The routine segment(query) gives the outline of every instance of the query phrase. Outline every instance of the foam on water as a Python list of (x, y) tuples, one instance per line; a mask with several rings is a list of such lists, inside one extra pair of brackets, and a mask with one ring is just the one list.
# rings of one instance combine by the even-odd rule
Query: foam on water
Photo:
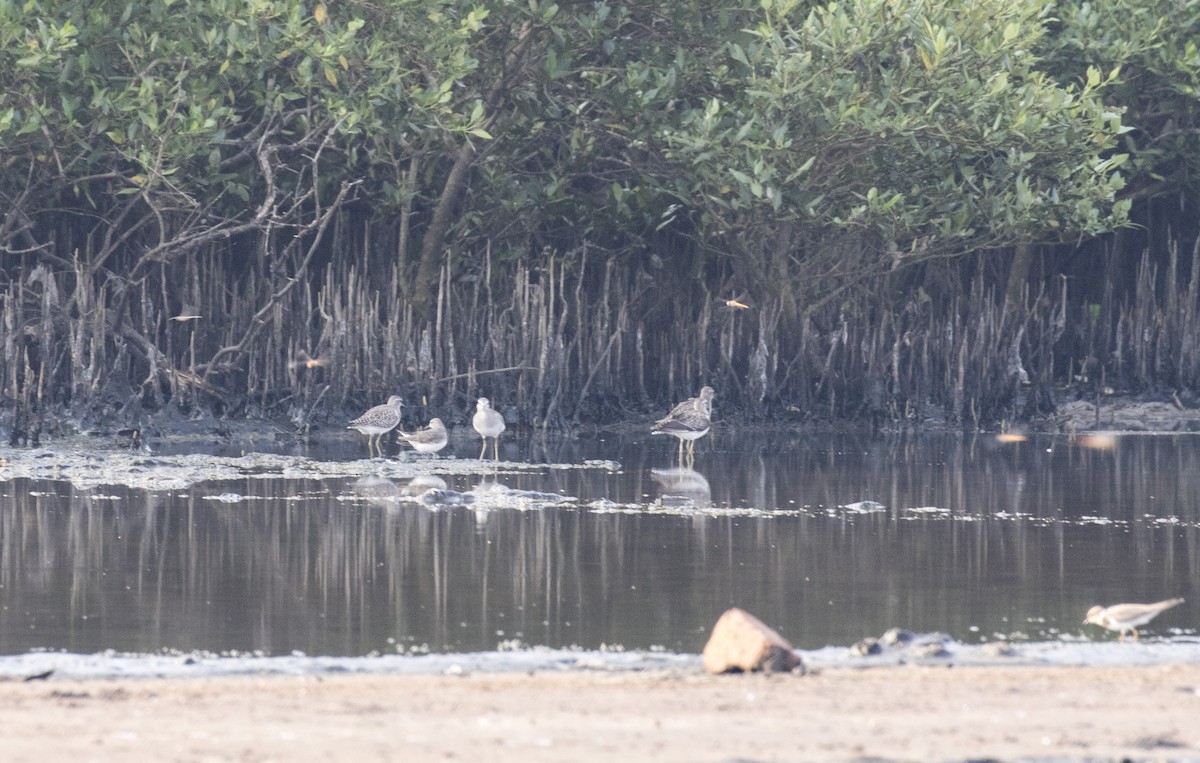
[[(197, 454), (173, 455), (153, 455), (124, 451), (102, 451), (61, 448), (8, 451), (0, 476), (0, 482), (18, 478), (65, 481), (82, 490), (110, 484), (150, 490), (178, 490), (201, 482), (243, 479), (292, 479), (356, 478), (366, 475), (387, 479), (409, 479), (432, 474), (475, 475), (513, 474), (547, 469), (545, 464), (513, 462), (486, 462), (473, 459), (363, 459), (348, 461), (328, 461), (299, 456), (256, 452), (234, 457)], [(555, 469), (613, 469), (613, 462), (590, 462), (578, 464), (555, 464)], [(214, 500), (230, 500), (229, 495)]]
[[(590, 671), (623, 672), (672, 670), (691, 672), (703, 671), (701, 655), (651, 651), (557, 649), (527, 647), (486, 652), (443, 654), (374, 655), (354, 657), (310, 656), (299, 653), (275, 656), (252, 653), (200, 653), (129, 654), (110, 651), (94, 654), (38, 651), (0, 657), (0, 679), (17, 680), (44, 677), (49, 680), (192, 678), (244, 675), (330, 675), (335, 674), (420, 675), (480, 673)], [(1200, 639), (1194, 636), (1129, 643), (1067, 640), (1023, 643), (996, 649), (996, 643), (969, 646), (946, 638), (935, 656), (907, 649), (885, 650), (879, 654), (859, 656), (846, 646), (829, 646), (815, 650), (797, 650), (808, 669), (873, 669), (905, 665), (994, 667), (1061, 666), (1111, 667), (1200, 662)]]
[(700, 669), (700, 656), (649, 651), (589, 651), (564, 649), (530, 648), (519, 650), (452, 654), (380, 655), (353, 657), (317, 657), (300, 654), (269, 656), (254, 654), (233, 654), (217, 655), (208, 653), (134, 654), (107, 652), (89, 655), (59, 652), (36, 652), (0, 657), (0, 678), (21, 679), (45, 676), (54, 680), (76, 680), (130, 678), (198, 678), (235, 675), (432, 674), (458, 675), (470, 672), (510, 672), (588, 670), (593, 671), (635, 671), (681, 669), (687, 670)]

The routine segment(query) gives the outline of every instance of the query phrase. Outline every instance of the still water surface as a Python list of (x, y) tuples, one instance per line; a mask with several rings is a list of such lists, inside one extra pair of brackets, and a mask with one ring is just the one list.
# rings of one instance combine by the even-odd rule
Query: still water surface
[[(76, 652), (190, 650), (347, 655), (417, 651), (479, 651), (512, 644), (700, 651), (718, 614), (735, 604), (758, 615), (802, 649), (850, 643), (893, 627), (944, 632), (964, 642), (1010, 639), (1109, 638), (1108, 633), (1080, 623), (1090, 604), (1184, 596), (1188, 603), (1155, 619), (1147, 635), (1195, 634), (1200, 577), (1200, 436), (1127, 436), (1112, 449), (1090, 449), (1052, 437), (1001, 446), (990, 436), (913, 436), (894, 439), (720, 432), (700, 445), (693, 470), (673, 469), (674, 441), (607, 436), (551, 443), (514, 438), (504, 445), (503, 460), (576, 465), (593, 458), (618, 464), (473, 475), (453, 472), (455, 461), (430, 460), (428, 470), (454, 492), (537, 491), (515, 501), (430, 506), (406, 497), (407, 481), (378, 477), (367, 460), (359, 478), (237, 479), (158, 491), (110, 486), (82, 490), (63, 482), (14, 478), (0, 483), (0, 655), (45, 648)], [(350, 460), (362, 450), (346, 445), (308, 456)], [(467, 458), (477, 454), (477, 441), (464, 438), (451, 447)]]

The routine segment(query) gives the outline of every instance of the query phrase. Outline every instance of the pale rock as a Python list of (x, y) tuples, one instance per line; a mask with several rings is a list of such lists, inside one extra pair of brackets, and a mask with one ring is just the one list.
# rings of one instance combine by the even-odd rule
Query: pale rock
[(739, 608), (730, 608), (719, 618), (704, 649), (703, 656), (705, 668), (710, 673), (765, 671), (787, 672), (798, 668), (803, 673), (803, 662), (790, 643), (773, 630), (752, 615)]

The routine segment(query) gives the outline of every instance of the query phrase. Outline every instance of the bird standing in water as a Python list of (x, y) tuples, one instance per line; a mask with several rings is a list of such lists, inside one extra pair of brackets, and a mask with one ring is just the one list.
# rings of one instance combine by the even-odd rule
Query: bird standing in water
[(1132, 631), (1134, 640), (1139, 640), (1137, 626), (1146, 624), (1162, 612), (1184, 602), (1183, 598), (1174, 598), (1150, 604), (1130, 603), (1117, 604), (1106, 607), (1098, 605), (1089, 609), (1083, 624), (1095, 624), (1120, 633), (1119, 640), (1123, 642), (1126, 631)]
[(426, 428), (411, 433), (399, 432), (398, 437), (413, 447), (417, 452), (426, 454), (438, 452), (448, 444), (448, 432), (440, 418), (432, 418)]
[(503, 416), (491, 407), (490, 401), (484, 397), (477, 399), (477, 409), (472, 420), (472, 426), (481, 436), (483, 444), (479, 458), (483, 458), (486, 452), (487, 438), (493, 438), (493, 446), (494, 458), (498, 461), (498, 441), (501, 434), (506, 428)]
[(377, 449), (379, 456), (383, 455), (380, 441), (383, 434), (391, 431), (400, 423), (403, 404), (402, 398), (398, 395), (392, 395), (385, 404), (373, 407), (368, 410), (348, 424), (347, 429), (355, 429), (368, 436), (369, 453), (373, 456)]
[(705, 385), (696, 397), (684, 401), (675, 406), (666, 417), (656, 422), (651, 430), (651, 434), (669, 434), (679, 439), (679, 462), (684, 463), (684, 448), (686, 442), (688, 463), (694, 462), (694, 453), (695, 441), (708, 433), (711, 427), (712, 403), (715, 393), (711, 387)]

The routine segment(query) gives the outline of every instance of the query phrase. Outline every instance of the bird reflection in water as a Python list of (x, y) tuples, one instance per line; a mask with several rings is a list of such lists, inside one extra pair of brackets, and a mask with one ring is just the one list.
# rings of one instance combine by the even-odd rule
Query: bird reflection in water
[(651, 469), (651, 477), (662, 486), (662, 493), (659, 500), (665, 506), (689, 505), (698, 508), (708, 508), (711, 504), (711, 492), (708, 480), (700, 473), (690, 467), (675, 467), (664, 469)]
[(449, 488), (447, 482), (440, 477), (433, 475), (422, 475), (413, 478), (404, 488), (404, 493), (406, 500), (418, 503), (431, 510), (471, 504), (475, 502), (475, 496), (469, 492), (460, 492)]
[(398, 508), (400, 504), (416, 502), (431, 505), (454, 502), (441, 500), (442, 495), (452, 492), (443, 478), (433, 475), (418, 475), (401, 486), (392, 480), (374, 476), (366, 476), (355, 480), (352, 484), (353, 491), (372, 505), (382, 506), (392, 509)]
[(407, 497), (418, 497), (424, 494), (430, 490), (435, 490), (444, 491), (448, 489), (448, 483), (442, 478), (435, 475), (420, 475), (411, 479), (402, 489), (402, 494)]
[(391, 480), (375, 476), (364, 476), (351, 483), (352, 490), (359, 496), (365, 499), (367, 503), (378, 506), (393, 507), (401, 500), (400, 488)]

